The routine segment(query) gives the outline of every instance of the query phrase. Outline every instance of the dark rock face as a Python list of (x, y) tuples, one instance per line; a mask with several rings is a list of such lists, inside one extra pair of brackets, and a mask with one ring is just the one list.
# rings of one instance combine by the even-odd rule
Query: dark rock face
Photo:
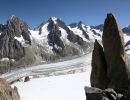
[[(58, 31), (61, 31), (57, 28), (59, 27), (63, 28), (67, 33), (68, 34), (67, 38), (70, 42), (77, 43), (82, 46), (84, 45), (84, 43), (83, 39), (79, 36), (74, 34), (73, 31), (70, 30), (62, 20), (58, 19), (57, 19), (55, 24), (54, 22), (51, 18), (47, 21), (49, 24), (47, 28), (48, 28), (48, 31), (50, 31), (54, 30), (56, 33), (56, 35)], [(60, 37), (62, 35), (60, 32)], [(86, 38), (87, 36), (85, 32)], [(53, 31), (53, 33), (54, 33), (54, 32)]]
[[(0, 34), (1, 32), (0, 37), (0, 59), (6, 58), (8, 58), (8, 61), (2, 61), (0, 60), (0, 73), (4, 73), (7, 72), (7, 71), (12, 69), (12, 70), (16, 68), (17, 67), (22, 67), (27, 65), (27, 66), (32, 64), (35, 63), (34, 59), (35, 55), (34, 53), (32, 54), (32, 52), (29, 52), (30, 55), (32, 55), (32, 56), (25, 56), (29, 54), (26, 53), (27, 48), (31, 48), (31, 40), (30, 36), (31, 34), (29, 30), (28, 30), (29, 28), (27, 24), (23, 21), (18, 18), (19, 17), (13, 16), (7, 21), (6, 25), (2, 25), (1, 23), (0, 28)], [(31, 63), (29, 62), (33, 61), (33, 63)], [(21, 41), (22, 38), (22, 43)]]
[[(64, 42), (61, 38), (62, 34), (59, 28), (62, 28), (67, 32), (68, 36), (67, 34), (67, 39), (71, 42), (79, 44), (81, 46), (85, 46), (85, 41), (83, 41), (83, 39), (79, 36), (73, 33), (74, 32), (70, 30), (63, 21), (57, 18), (56, 20), (55, 18), (55, 22), (53, 18), (51, 18), (45, 23), (49, 23), (48, 24), (47, 28), (49, 32), (47, 39), (48, 37), (48, 44), (51, 46), (53, 46), (53, 49), (52, 49), (55, 53), (60, 54), (62, 53), (65, 47)], [(39, 32), (41, 29), (40, 27), (42, 27), (41, 25), (39, 28)], [(40, 24), (43, 25), (45, 24)], [(40, 33), (41, 35), (41, 32)]]
[(17, 59), (17, 60), (24, 56), (25, 54), (24, 48), (23, 47), (19, 41), (14, 38), (16, 37), (20, 37), (22, 36), (27, 44), (31, 44), (30, 34), (32, 34), (28, 31), (28, 27), (27, 24), (19, 19), (18, 17), (14, 16), (12, 18), (7, 21), (7, 25), (1, 25), (1, 32), (2, 32), (0, 36), (0, 58), (7, 57), (11, 59)]
[(96, 35), (101, 37), (101, 35), (94, 30), (91, 31)]
[(53, 49), (52, 50), (58, 54), (62, 51), (63, 51), (64, 47), (65, 47), (62, 40), (60, 39), (61, 35), (61, 31), (58, 30), (58, 26), (55, 24), (54, 24), (53, 20), (48, 26), (49, 31), (50, 29), (50, 34), (49, 32), (47, 39), (48, 37), (48, 44), (51, 46), (53, 46)]
[(15, 39), (11, 36), (12, 35), (7, 32), (6, 32), (2, 34), (1, 33), (0, 40), (0, 58), (7, 57), (11, 59), (18, 59), (24, 56), (24, 51), (25, 53), (24, 49), (20, 43)]
[(27, 43), (31, 44), (30, 34), (31, 34), (28, 30), (29, 27), (27, 26), (29, 25), (25, 24), (27, 23), (21, 20), (17, 17), (16, 16), (12, 16), (11, 19), (10, 18), (7, 22), (7, 25), (6, 25), (9, 30), (9, 31), (13, 36), (20, 37), (22, 35), (24, 39)]
[(107, 63), (106, 65), (105, 57), (102, 46), (99, 44), (97, 40), (96, 39), (94, 46), (94, 48), (92, 56), (92, 68), (90, 82), (91, 80), (91, 85), (92, 87), (96, 87), (102, 89), (106, 89), (108, 85), (109, 81), (108, 77), (107, 76)]
[(110, 87), (116, 90), (122, 89), (126, 89), (128, 88), (128, 84), (130, 72), (127, 60), (128, 59), (125, 53), (124, 48), (124, 39), (122, 30), (120, 29), (117, 23), (115, 18), (112, 14), (108, 14), (104, 24), (103, 37), (102, 36), (104, 51), (105, 57), (107, 64), (107, 75), (110, 80), (109, 87)]
[(4, 31), (6, 27), (5, 26), (5, 25), (0, 24), (0, 32)]
[(0, 100), (20, 100), (20, 96), (19, 95), (16, 87), (12, 88), (11, 87), (4, 79), (0, 79)]

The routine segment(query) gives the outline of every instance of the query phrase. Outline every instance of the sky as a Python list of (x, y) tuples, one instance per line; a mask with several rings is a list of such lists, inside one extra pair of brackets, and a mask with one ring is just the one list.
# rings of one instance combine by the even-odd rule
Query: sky
[(8, 19), (13, 15), (20, 17), (20, 18), (28, 23), (30, 27), (34, 28), (35, 27), (36, 27), (45, 20), (46, 20), (50, 17), (57, 17), (62, 19), (67, 24), (69, 24), (73, 22), (77, 22), (82, 21), (87, 25), (98, 25), (104, 23), (104, 20), (106, 16), (106, 14), (112, 12), (116, 17), (121, 27), (124, 27), (130, 24), (130, 0), (1, 0), (0, 3), (0, 23), (4, 24), (7, 20)]

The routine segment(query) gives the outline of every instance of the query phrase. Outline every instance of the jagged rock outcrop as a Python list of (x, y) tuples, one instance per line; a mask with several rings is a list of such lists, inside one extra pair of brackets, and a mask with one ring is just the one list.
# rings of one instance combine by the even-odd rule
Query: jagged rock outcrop
[(116, 90), (122, 91), (120, 90), (124, 89), (128, 89), (128, 85), (130, 73), (130, 65), (129, 67), (127, 60), (128, 62), (128, 60), (127, 56), (124, 50), (124, 40), (123, 33), (118, 24), (115, 18), (112, 14), (107, 14), (107, 17), (104, 23), (104, 27), (102, 40), (103, 44), (105, 57), (107, 65), (107, 75), (110, 80), (110, 82), (108, 87), (110, 87)]
[(58, 25), (54, 24), (53, 20), (48, 27), (49, 31), (50, 29), (50, 34), (49, 32), (47, 39), (48, 37), (48, 44), (54, 48), (52, 50), (58, 54), (60, 54), (63, 50), (65, 46), (64, 46), (63, 42), (60, 37), (61, 37), (61, 31), (59, 31), (57, 26)]
[[(30, 50), (30, 45), (31, 45), (31, 37), (30, 37), (31, 34), (30, 31), (28, 30), (29, 28), (28, 25), (26, 24), (26, 22), (23, 21), (18, 18), (18, 17), (15, 16), (12, 16), (7, 22), (5, 25), (3, 25), (2, 24), (0, 25), (0, 32), (1, 34), (0, 34), (0, 73), (5, 73), (7, 70), (13, 69), (17, 67), (25, 66), (25, 65), (29, 65), (34, 63), (30, 63), (32, 61), (32, 62), (36, 62), (34, 61), (35, 54), (33, 52), (29, 52), (29, 50), (32, 51), (32, 50)], [(26, 56), (26, 55), (29, 55), (26, 52), (29, 52), (29, 53), (31, 56)], [(6, 59), (9, 59), (7, 61), (5, 61), (1, 59), (5, 59), (6, 58)], [(25, 63), (26, 61), (27, 63)], [(28, 50), (28, 51), (25, 51)], [(26, 58), (25, 58), (26, 57)], [(10, 67), (11, 66), (11, 67)]]
[(20, 97), (18, 91), (16, 87), (12, 88), (11, 87), (4, 79), (0, 79), (0, 100), (20, 100)]
[(92, 62), (91, 66), (92, 64), (91, 78), (90, 77), (91, 85), (92, 87), (96, 87), (102, 89), (106, 89), (108, 85), (109, 81), (108, 77), (107, 76), (107, 66), (106, 62), (105, 57), (102, 46), (99, 44), (97, 40), (96, 39), (94, 46), (94, 48), (92, 56)]
[[(109, 13), (108, 15), (107, 13), (107, 18), (105, 19), (104, 26), (103, 35), (102, 37), (103, 49), (96, 40), (93, 52), (92, 60), (92, 64), (91, 81), (91, 85), (94, 87), (102, 89), (104, 89), (100, 91), (104, 91), (105, 90), (105, 99), (103, 99), (104, 97), (104, 92), (97, 93), (97, 91), (93, 91), (91, 94), (90, 98), (86, 100), (128, 100), (129, 100), (130, 88), (130, 66), (129, 62), (130, 60), (125, 52), (124, 47), (124, 37), (123, 33), (118, 24), (113, 14)], [(122, 96), (120, 95), (119, 96), (111, 94), (108, 88), (115, 90), (115, 93), (119, 94), (121, 93), (122, 95)], [(89, 91), (86, 90), (87, 93), (85, 94), (88, 96)], [(93, 95), (94, 97), (96, 93), (96, 97), (93, 99), (92, 98)], [(89, 89), (92, 90), (96, 88), (91, 88)], [(119, 99), (120, 96), (122, 97)], [(92, 77), (93, 75), (94, 77), (94, 78)], [(105, 84), (105, 85), (103, 84), (104, 82)], [(106, 91), (107, 88), (107, 93)], [(97, 98), (99, 99), (96, 99)]]
[(7, 23), (6, 27), (10, 30), (9, 31), (12, 36), (21, 37), (21, 35), (24, 39), (26, 43), (31, 44), (31, 40), (30, 36), (31, 34), (28, 29), (29, 29), (29, 28), (26, 22), (25, 22), (21, 20), (17, 17), (16, 16), (12, 16), (7, 22)]
[(1, 34), (0, 39), (0, 57), (1, 59), (5, 57), (7, 57), (11, 59), (18, 59), (24, 56), (25, 53), (23, 52), (25, 52), (23, 47), (21, 43), (18, 42), (20, 41), (18, 41), (11, 36), (11, 34), (7, 28), (7, 31)]
[(6, 25), (0, 26), (2, 27), (1, 29), (2, 31), (0, 37), (0, 58), (8, 57), (10, 59), (17, 59), (17, 60), (24, 56), (25, 54), (24, 48), (20, 42), (15, 38), (18, 38), (23, 37), (25, 41), (25, 43), (30, 44), (31, 44), (30, 34), (32, 34), (28, 31), (28, 27), (26, 23), (22, 21), (17, 17), (16, 16), (12, 16), (11, 19), (8, 20)]
[(88, 28), (84, 25), (82, 21), (78, 22), (80, 23), (73, 23), (69, 25), (71, 28), (75, 28), (76, 27), (81, 30), (85, 38), (89, 40), (89, 36), (84, 29), (85, 27), (86, 29)]

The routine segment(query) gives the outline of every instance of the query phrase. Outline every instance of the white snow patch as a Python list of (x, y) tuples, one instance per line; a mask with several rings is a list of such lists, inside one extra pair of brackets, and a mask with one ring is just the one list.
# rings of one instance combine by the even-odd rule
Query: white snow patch
[(62, 37), (61, 35), (62, 42), (63, 40), (66, 44), (70, 44), (70, 42), (67, 38), (68, 34), (67, 34), (66, 30), (62, 29), (64, 28), (59, 27), (59, 29), (61, 32)]
[(52, 47), (53, 46), (49, 46), (47, 36), (49, 33), (47, 29), (48, 23), (46, 24), (42, 27), (42, 31), (40, 35), (38, 29), (37, 31), (31, 30), (29, 30), (32, 36), (31, 39), (32, 37), (32, 41), (33, 40), (45, 48), (45, 51), (48, 53), (53, 54)]
[(73, 31), (74, 33), (75, 34), (81, 37), (84, 41), (88, 41), (83, 34), (83, 32), (79, 29), (77, 28), (79, 27), (71, 28), (69, 25), (69, 29)]
[(57, 24), (57, 18), (55, 17), (51, 17), (51, 18), (54, 22), (54, 24)]
[(11, 59), (12, 62), (15, 62), (15, 59)]
[(41, 40), (41, 36), (39, 35), (39, 31), (29, 30), (31, 34), (31, 39), (36, 38), (34, 39)]
[(48, 32), (47, 27), (49, 23), (46, 23), (42, 28), (42, 34), (41, 35), (43, 39), (47, 39), (47, 35), (49, 34), (49, 30)]
[(2, 58), (0, 61), (9, 61), (9, 58)]
[(126, 44), (128, 41), (130, 41), (130, 36), (126, 34), (124, 34), (124, 39)]
[[(101, 40), (101, 37), (98, 36), (93, 33), (90, 26), (86, 26), (87, 28), (87, 30), (86, 30), (88, 34), (91, 41), (95, 41), (95, 39), (100, 40)], [(94, 31), (99, 32), (98, 30), (94, 29), (92, 30), (96, 30)], [(101, 33), (100, 32), (100, 34), (101, 34)]]
[(25, 44), (25, 41), (22, 36), (18, 37), (15, 36), (14, 38), (19, 41), (22, 45)]
[[(88, 40), (93, 41), (94, 43), (95, 39), (100, 40), (101, 40), (101, 37), (97, 35), (94, 34), (90, 26), (86, 26), (83, 24), (82, 23), (82, 27), (85, 32), (86, 32), (89, 37), (89, 40), (88, 39), (87, 40), (83, 34), (83, 32), (79, 29), (77, 28), (79, 27), (72, 28), (69, 26), (68, 26), (70, 30), (71, 30), (75, 33), (74, 34), (78, 35), (85, 41), (89, 42), (90, 41)], [(99, 30), (93, 29), (95, 32), (100, 34), (101, 36), (102, 34), (103, 33)]]

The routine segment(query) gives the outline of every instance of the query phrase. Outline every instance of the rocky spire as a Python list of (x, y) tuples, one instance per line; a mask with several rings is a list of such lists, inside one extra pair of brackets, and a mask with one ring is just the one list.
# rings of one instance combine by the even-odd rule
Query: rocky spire
[(90, 81), (91, 79), (91, 85), (92, 87), (96, 87), (102, 89), (106, 89), (109, 83), (109, 80), (107, 76), (107, 64), (106, 63), (104, 54), (102, 46), (99, 44), (97, 40), (96, 39), (94, 46), (94, 48), (92, 56), (92, 67), (91, 76)]
[[(86, 95), (90, 97), (86, 99), (89, 100), (126, 100), (130, 100), (130, 63), (129, 65), (130, 60), (124, 50), (124, 40), (123, 33), (120, 28), (113, 14), (109, 13), (106, 18), (104, 24), (103, 37), (102, 35), (103, 49), (96, 40), (95, 42), (92, 59), (92, 64), (91, 81), (91, 85), (94, 87), (98, 88), (103, 89), (103, 92), (101, 93), (97, 92), (100, 90), (93, 91), (90, 93), (91, 92), (87, 90), (95, 90), (92, 88), (86, 88)], [(121, 93), (123, 95), (119, 97), (118, 98), (118, 94), (115, 93)], [(104, 93), (106, 93), (105, 99), (103, 99), (104, 97)], [(116, 94), (114, 97), (113, 93)], [(112, 89), (107, 89), (110, 88)], [(113, 91), (114, 90), (116, 91)]]
[(127, 60), (128, 59), (125, 53), (124, 48), (124, 40), (123, 33), (116, 20), (114, 16), (112, 15), (114, 14), (109, 13), (108, 15), (107, 13), (107, 18), (105, 19), (104, 26), (103, 35), (102, 39), (104, 50), (105, 57), (107, 64), (107, 76), (109, 77), (110, 81), (109, 87), (110, 87), (117, 90), (122, 89), (127, 89), (129, 77), (129, 72), (130, 72)]

